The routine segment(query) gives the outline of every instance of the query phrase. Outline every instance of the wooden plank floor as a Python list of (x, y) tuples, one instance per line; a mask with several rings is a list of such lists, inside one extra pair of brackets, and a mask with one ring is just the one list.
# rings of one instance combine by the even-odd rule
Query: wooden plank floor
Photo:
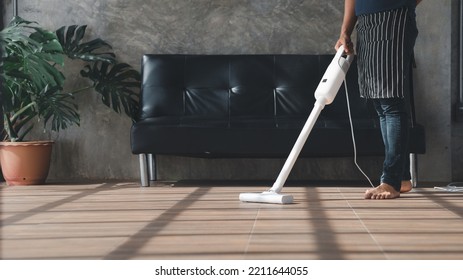
[(396, 200), (381, 201), (363, 200), (364, 187), (342, 185), (292, 184), (283, 190), (295, 196), (295, 203), (291, 205), (279, 205), (243, 203), (238, 200), (239, 192), (262, 192), (268, 187), (257, 183), (241, 183), (159, 182), (154, 187), (142, 188), (135, 182), (112, 182), (107, 183), (55, 184), (39, 186), (17, 187), (0, 186), (1, 203), (0, 254), (1, 259), (196, 259), (235, 260), (252, 259), (362, 260), (407, 259), (463, 259), (463, 193), (453, 193), (438, 191), (433, 188), (418, 188)]

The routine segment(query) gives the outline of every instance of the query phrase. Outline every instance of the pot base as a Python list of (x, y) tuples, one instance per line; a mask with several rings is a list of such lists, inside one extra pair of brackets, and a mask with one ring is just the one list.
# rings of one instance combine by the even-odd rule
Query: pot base
[(48, 175), (50, 164), (53, 141), (37, 141), (33, 142), (0, 142), (0, 160), (3, 176), (9, 186), (26, 185), (35, 185), (44, 184)]

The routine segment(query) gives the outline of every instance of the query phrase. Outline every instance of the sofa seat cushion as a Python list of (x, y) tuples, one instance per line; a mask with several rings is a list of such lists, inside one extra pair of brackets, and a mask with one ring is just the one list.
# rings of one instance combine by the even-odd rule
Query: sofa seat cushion
[[(215, 119), (196, 117), (165, 117), (145, 119), (134, 124), (132, 128), (132, 137), (139, 141), (132, 141), (132, 152), (137, 153), (146, 153), (203, 157), (256, 157), (271, 158), (286, 157), (290, 151), (301, 131), (306, 119), (305, 117), (246, 117), (223, 119), (219, 118)], [(315, 125), (301, 153), (301, 157), (316, 157), (353, 156), (353, 151), (350, 126), (349, 120), (338, 120), (326, 119), (320, 116)], [(384, 151), (379, 125), (375, 120), (362, 119), (353, 121), (358, 155), (371, 156), (383, 155)], [(424, 129), (421, 125), (413, 128), (412, 151), (417, 153), (424, 152), (424, 146), (416, 145), (416, 143), (422, 143), (417, 138), (424, 137)]]

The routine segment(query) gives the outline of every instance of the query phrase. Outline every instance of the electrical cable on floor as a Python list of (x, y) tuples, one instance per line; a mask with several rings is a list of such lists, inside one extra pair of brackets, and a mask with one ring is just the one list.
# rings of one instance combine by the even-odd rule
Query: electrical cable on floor
[(368, 181), (370, 184), (372, 188), (376, 188), (370, 179), (362, 169), (357, 162), (357, 153), (355, 137), (353, 124), (350, 107), (350, 103), (349, 98), (347, 85), (346, 78), (344, 78), (344, 84), (346, 96), (346, 100), (348, 112), (349, 119), (351, 131), (352, 140), (353, 144), (354, 156), (354, 162), (355, 164), (358, 169)]
[(443, 187), (435, 186), (434, 189), (449, 192), (463, 192), (463, 182), (452, 182), (445, 186)]

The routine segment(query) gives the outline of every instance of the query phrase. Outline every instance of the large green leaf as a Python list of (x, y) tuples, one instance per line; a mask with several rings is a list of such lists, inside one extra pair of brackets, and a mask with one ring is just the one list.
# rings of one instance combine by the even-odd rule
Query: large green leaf
[(80, 117), (77, 111), (78, 109), (72, 94), (62, 92), (60, 87), (47, 87), (38, 94), (36, 102), (39, 113), (39, 117), (42, 118), (45, 125), (51, 120), (51, 129), (54, 131), (58, 131), (61, 129), (65, 129), (69, 126), (74, 124), (79, 125), (80, 123)]
[[(62, 86), (65, 78), (63, 74), (54, 65), (56, 64), (63, 65), (64, 61), (63, 50), (54, 33), (33, 25), (35, 23), (16, 17), (7, 28), (1, 31), (0, 39), (4, 49), (4, 70), (3, 74), (6, 84), (24, 82), (30, 86), (29, 90), (34, 91), (40, 91), (46, 84)], [(27, 91), (27, 86), (22, 88)]]
[(67, 26), (60, 27), (56, 32), (57, 37), (60, 43), (63, 47), (65, 54), (72, 59), (80, 59), (86, 61), (100, 61), (110, 63), (115, 63), (115, 57), (114, 53), (110, 52), (103, 52), (113, 47), (101, 39), (97, 38), (88, 42), (81, 42), (84, 38), (87, 26), (85, 25), (79, 26), (75, 25)]
[(89, 78), (93, 81), (95, 89), (101, 95), (102, 101), (105, 105), (120, 113), (122, 107), (125, 113), (133, 119), (135, 119), (138, 111), (139, 104), (137, 90), (139, 89), (141, 79), (140, 74), (129, 65), (125, 63), (120, 63), (112, 65), (104, 62), (96, 62), (92, 66), (88, 65), (81, 71), (81, 76)]

